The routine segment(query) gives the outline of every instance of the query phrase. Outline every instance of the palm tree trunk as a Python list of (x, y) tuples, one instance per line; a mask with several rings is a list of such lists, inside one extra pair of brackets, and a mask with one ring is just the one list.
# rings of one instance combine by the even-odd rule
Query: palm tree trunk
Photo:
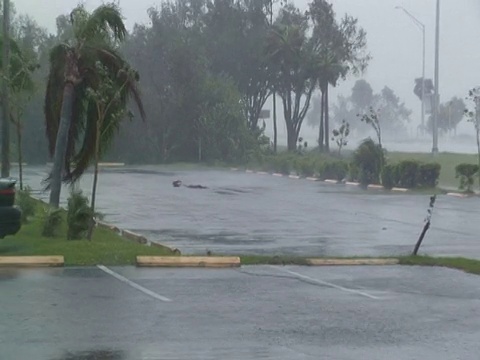
[(323, 152), (324, 146), (324, 91), (321, 91), (321, 97), (320, 112), (321, 110), (320, 116), (319, 135), (318, 139), (319, 149), (322, 153)]
[(327, 153), (330, 152), (329, 143), (330, 138), (329, 137), (329, 109), (328, 90), (328, 84), (325, 90), (324, 107), (325, 113), (324, 117), (325, 121), (324, 127), (325, 125), (325, 150)]
[(102, 115), (98, 118), (97, 127), (97, 131), (95, 145), (95, 155), (94, 176), (92, 189), (91, 202), (91, 206), (92, 216), (90, 224), (87, 238), (91, 241), (95, 224), (94, 215), (95, 210), (96, 194), (98, 179), (99, 157), (100, 143), (101, 129), (103, 121)]
[(72, 112), (74, 97), (74, 86), (72, 82), (67, 82), (64, 87), (60, 121), (55, 147), (52, 172), (51, 173), (51, 181), (50, 186), (51, 188), (49, 204), (57, 209), (59, 206), (60, 197), (65, 158), (67, 149), (68, 135), (72, 119)]

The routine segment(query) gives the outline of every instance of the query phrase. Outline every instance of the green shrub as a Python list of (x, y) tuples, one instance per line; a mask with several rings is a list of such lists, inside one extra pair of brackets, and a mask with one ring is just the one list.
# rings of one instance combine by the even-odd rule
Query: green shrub
[(472, 192), (472, 187), (474, 183), (474, 178), (475, 174), (477, 174), (479, 170), (479, 166), (475, 164), (469, 164), (464, 163), (457, 165), (455, 169), (456, 173), (456, 178), (460, 178), (460, 182), (459, 189), (464, 190), (467, 192)]
[(412, 189), (415, 188), (418, 183), (420, 163), (418, 161), (410, 160), (405, 160), (400, 162), (397, 166), (398, 176), (398, 180), (399, 186)]
[(438, 179), (440, 175), (441, 165), (437, 163), (427, 163), (425, 164), (421, 164), (419, 169), (418, 182), (418, 186), (426, 187), (431, 188), (436, 187), (438, 183)]
[(26, 223), (30, 217), (34, 217), (37, 205), (35, 200), (31, 196), (31, 188), (27, 186), (24, 190), (19, 190), (16, 194), (16, 205), (20, 208), (21, 212), (21, 217), (22, 223)]
[(54, 237), (58, 235), (61, 225), (63, 220), (61, 214), (61, 209), (47, 208), (45, 211), (45, 216), (43, 221), (42, 236), (47, 237)]
[(81, 190), (73, 190), (68, 198), (67, 219), (67, 224), (68, 228), (67, 233), (67, 238), (70, 240), (76, 240), (84, 238), (86, 235), (93, 217), (92, 211), (88, 204), (88, 198), (84, 196)]
[(397, 165), (392, 164), (388, 164), (386, 165), (385, 165), (382, 171), (382, 185), (383, 185), (385, 189), (391, 189), (396, 186), (397, 186), (398, 182), (398, 169)]
[(364, 186), (374, 183), (378, 183), (380, 180), (381, 170), (384, 163), (384, 154), (382, 148), (371, 139), (365, 139), (360, 145), (353, 154), (353, 163), (358, 170), (357, 180)]
[(348, 165), (345, 161), (339, 160), (334, 160), (332, 161), (327, 161), (322, 163), (319, 167), (319, 175), (322, 180), (329, 179), (338, 180), (336, 181), (341, 181), (345, 179), (348, 173)]
[(315, 159), (309, 156), (303, 156), (298, 158), (297, 158), (294, 165), (297, 175), (304, 177), (310, 177), (314, 175), (315, 171), (316, 164)]

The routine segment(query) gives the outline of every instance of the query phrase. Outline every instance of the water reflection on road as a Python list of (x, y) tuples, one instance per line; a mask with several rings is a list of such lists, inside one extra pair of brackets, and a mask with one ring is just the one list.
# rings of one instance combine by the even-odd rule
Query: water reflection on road
[[(100, 175), (97, 208), (106, 215), (106, 221), (143, 234), (152, 240), (178, 247), (184, 253), (205, 253), (208, 249), (214, 253), (265, 253), (307, 255), (382, 255), (405, 254), (411, 251), (422, 227), (429, 201), (429, 195), (396, 194), (362, 190), (344, 186), (239, 172), (204, 169), (152, 166), (102, 170)], [(440, 195), (437, 201), (431, 229), (427, 235), (422, 250), (431, 254), (460, 255), (480, 258), (480, 245), (477, 234), (477, 225), (480, 209), (478, 199), (458, 199)], [(41, 180), (45, 175), (45, 167), (27, 167), (25, 180), (33, 189), (40, 189)], [(202, 184), (209, 189), (173, 188), (172, 181), (181, 179), (184, 184)], [(81, 187), (89, 195), (92, 179), (90, 173), (81, 180)], [(64, 189), (61, 199), (64, 203), (69, 189)]]

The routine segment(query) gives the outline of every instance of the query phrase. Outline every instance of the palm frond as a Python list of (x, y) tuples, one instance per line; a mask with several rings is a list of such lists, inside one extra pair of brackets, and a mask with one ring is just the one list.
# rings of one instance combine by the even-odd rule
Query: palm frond
[(126, 60), (114, 49), (105, 45), (101, 47), (86, 47), (85, 51), (90, 52), (84, 56), (90, 59), (89, 69), (85, 71), (95, 77), (94, 63), (93, 59), (100, 61), (103, 66), (108, 69), (111, 77), (118, 86), (118, 88), (122, 87), (121, 96), (123, 104), (127, 107), (128, 100), (132, 99), (136, 105), (142, 119), (142, 120), (146, 120), (146, 112), (141, 98), (141, 94), (138, 87), (139, 77), (138, 73), (135, 72), (135, 76), (131, 76), (130, 66)]
[(89, 40), (105, 36), (110, 36), (112, 41), (124, 41), (127, 34), (127, 32), (120, 9), (115, 3), (100, 5), (88, 18), (77, 35), (82, 39)]
[(60, 117), (63, 95), (63, 91), (65, 83), (65, 67), (67, 54), (69, 50), (68, 46), (61, 44), (53, 48), (50, 53), (50, 73), (49, 71), (45, 100), (45, 105), (44, 109), (46, 125), (46, 131), (49, 147), (49, 152), (52, 157), (54, 153)]

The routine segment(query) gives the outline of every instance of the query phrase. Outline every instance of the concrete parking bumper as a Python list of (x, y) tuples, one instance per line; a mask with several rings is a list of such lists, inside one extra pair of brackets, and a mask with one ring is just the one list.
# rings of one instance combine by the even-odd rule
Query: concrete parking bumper
[(137, 256), (137, 266), (142, 267), (193, 267), (216, 268), (223, 268), (240, 267), (241, 262), (239, 257), (204, 257), (174, 256), (176, 257), (168, 256)]
[(64, 256), (0, 256), (0, 267), (59, 267), (64, 266)]

